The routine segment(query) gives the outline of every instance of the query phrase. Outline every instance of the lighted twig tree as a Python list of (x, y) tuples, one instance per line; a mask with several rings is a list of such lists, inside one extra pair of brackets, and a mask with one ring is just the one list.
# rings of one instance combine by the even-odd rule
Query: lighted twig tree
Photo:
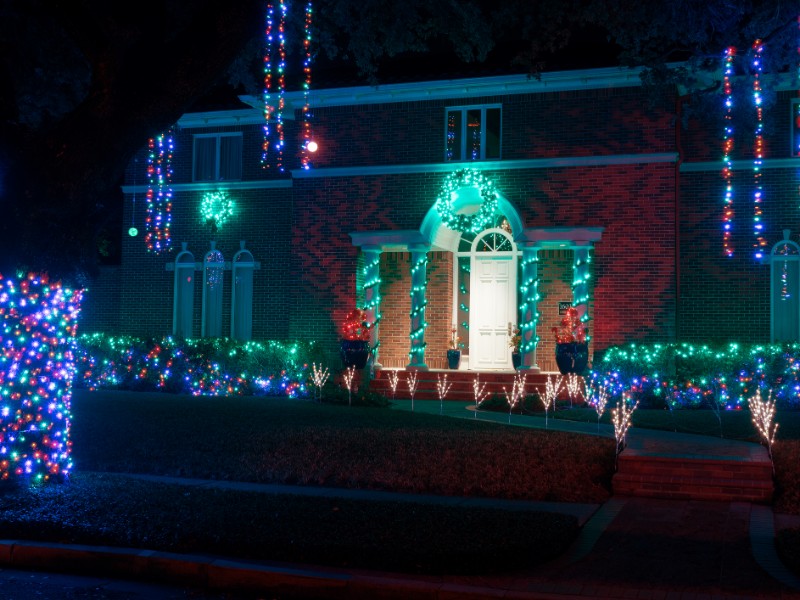
[(511, 392), (507, 391), (504, 386), (503, 389), (509, 408), (509, 414), (508, 419), (510, 424), (511, 419), (511, 415), (514, 408), (519, 405), (520, 401), (524, 396), (525, 380), (525, 375), (516, 374), (513, 382)]
[(316, 363), (312, 363), (312, 381), (316, 388), (318, 392), (318, 396), (317, 401), (321, 401), (321, 395), (322, 389), (329, 377), (329, 368), (322, 369), (322, 365), (317, 367)]
[(543, 395), (540, 391), (539, 396), (544, 406), (546, 419), (546, 430), (548, 427), (548, 412), (551, 407), (555, 408), (555, 402), (561, 387), (562, 379), (560, 376), (555, 381), (552, 377), (548, 376), (545, 387), (545, 392)]
[(584, 397), (583, 387), (584, 379), (579, 375), (575, 373), (568, 374), (565, 384), (570, 401), (570, 407), (573, 407), (573, 398)]
[(397, 370), (391, 370), (388, 374), (388, 378), (391, 390), (392, 390), (392, 397), (393, 401), (395, 400), (397, 387), (398, 387), (399, 378), (399, 374)]
[(481, 402), (488, 396), (488, 392), (485, 392), (487, 383), (481, 383), (478, 375), (477, 374), (473, 382), (473, 391), (476, 409), (474, 415), (477, 419), (477, 411)]
[(769, 391), (768, 399), (762, 400), (760, 389), (757, 389), (755, 395), (749, 398), (748, 402), (751, 413), (751, 419), (757, 431), (766, 444), (770, 460), (773, 462), (773, 475), (774, 473), (774, 463), (772, 451), (772, 447), (779, 424), (773, 421), (775, 414), (775, 399), (772, 398), (772, 390)]
[(355, 366), (350, 366), (344, 371), (343, 376), (343, 381), (348, 392), (348, 403), (350, 407), (352, 404), (352, 386), (356, 369), (355, 370)]
[(600, 382), (594, 382), (590, 383), (587, 383), (586, 387), (589, 404), (593, 406), (597, 414), (597, 430), (599, 434), (599, 430), (600, 421), (605, 411), (608, 400), (608, 391), (604, 383)]
[(416, 372), (412, 372), (408, 374), (407, 381), (408, 388), (411, 399), (411, 405), (412, 413), (414, 410), (414, 397), (417, 389), (418, 381)]
[(443, 374), (437, 374), (437, 388), (438, 394), (440, 401), (440, 414), (443, 414), (443, 402), (448, 392), (452, 386), (452, 383), (448, 384), (447, 379), (447, 374), (441, 375)]
[(634, 403), (630, 405), (630, 398), (627, 394), (623, 393), (621, 398), (616, 407), (612, 409), (612, 423), (614, 427), (616, 443), (615, 462), (615, 468), (616, 468), (618, 456), (627, 444), (626, 436), (631, 424), (631, 418), (633, 413), (638, 406), (639, 402), (638, 400)]

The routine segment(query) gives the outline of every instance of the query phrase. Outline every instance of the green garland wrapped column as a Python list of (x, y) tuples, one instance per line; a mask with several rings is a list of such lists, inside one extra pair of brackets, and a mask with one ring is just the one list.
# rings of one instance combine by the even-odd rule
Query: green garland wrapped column
[(370, 345), (373, 355), (373, 366), (380, 367), (378, 359), (379, 335), (379, 324), (381, 319), (380, 308), (381, 297), (380, 292), (380, 259), (381, 249), (376, 246), (366, 246), (362, 248), (364, 255), (363, 280), (364, 302), (363, 308), (366, 314), (368, 322), (372, 324), (370, 331)]
[[(589, 319), (588, 309), (589, 295), (589, 284), (590, 272), (589, 265), (591, 260), (590, 255), (591, 246), (576, 244), (573, 248), (574, 255), (573, 268), (573, 281), (572, 285), (573, 297), (573, 306), (577, 309), (581, 322), (586, 323)], [(587, 334), (587, 342), (589, 338)]]
[(427, 304), (426, 294), (427, 286), (427, 254), (430, 248), (424, 245), (417, 245), (408, 247), (411, 254), (411, 287), (410, 294), (411, 300), (410, 323), (410, 350), (409, 354), (410, 362), (407, 368), (424, 369), (428, 368), (424, 361), (425, 345), (425, 329), (427, 325), (425, 318), (425, 308)]
[(537, 327), (539, 315), (538, 310), (538, 301), (540, 297), (538, 291), (538, 256), (539, 244), (534, 242), (522, 243), (522, 280), (519, 287), (520, 301), (520, 318), (519, 323), (521, 339), (520, 347), (521, 359), (521, 369), (538, 369), (536, 362), (536, 351), (539, 339), (537, 332)]

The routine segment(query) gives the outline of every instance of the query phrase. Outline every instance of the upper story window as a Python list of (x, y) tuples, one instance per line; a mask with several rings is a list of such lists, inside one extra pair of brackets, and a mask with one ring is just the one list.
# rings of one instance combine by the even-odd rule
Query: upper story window
[(222, 133), (220, 134), (198, 134), (194, 136), (193, 181), (242, 180), (242, 133)]
[(485, 105), (481, 106), (454, 107), (446, 109), (445, 150), (445, 161), (471, 161), (500, 159), (501, 125), (501, 105)]
[(791, 134), (791, 145), (792, 143), (791, 154), (792, 157), (800, 157), (800, 99), (793, 99), (791, 106), (792, 113), (791, 116), (792, 125)]

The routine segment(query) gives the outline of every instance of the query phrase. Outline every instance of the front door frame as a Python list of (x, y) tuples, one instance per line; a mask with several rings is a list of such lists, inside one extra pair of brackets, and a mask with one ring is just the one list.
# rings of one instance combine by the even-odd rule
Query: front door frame
[[(477, 303), (471, 302), (475, 291), (476, 263), (480, 260), (497, 260), (510, 261), (509, 271), (507, 315), (512, 326), (516, 326), (518, 311), (517, 285), (518, 275), (518, 258), (519, 252), (511, 234), (503, 228), (496, 227), (485, 230), (476, 236), (472, 242), (469, 254), (470, 258), (469, 347), (469, 370), (486, 370), (487, 366), (478, 365), (478, 344), (479, 338), (477, 330), (479, 313), (472, 308), (477, 308)], [(506, 340), (506, 359), (502, 364), (498, 362), (488, 367), (488, 370), (513, 370), (511, 352)], [(454, 260), (454, 267), (458, 269), (458, 260)], [(491, 237), (492, 241), (488, 243), (484, 240)], [(510, 246), (510, 250), (498, 249)]]

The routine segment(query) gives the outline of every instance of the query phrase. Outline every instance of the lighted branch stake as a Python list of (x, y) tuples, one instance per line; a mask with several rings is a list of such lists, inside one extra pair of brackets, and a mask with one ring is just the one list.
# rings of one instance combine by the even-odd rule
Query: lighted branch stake
[[(768, 399), (762, 400), (760, 389), (756, 389), (756, 394), (749, 399), (749, 406), (751, 413), (751, 419), (757, 431), (766, 444), (771, 462), (773, 460), (772, 447), (778, 428), (778, 424), (773, 421), (775, 414), (775, 400), (772, 396), (772, 391), (769, 392)], [(773, 463), (773, 475), (774, 473), (774, 461)]]
[(437, 378), (437, 388), (438, 394), (440, 401), (440, 414), (443, 414), (443, 402), (448, 392), (452, 388), (452, 383), (448, 384), (447, 379), (447, 374), (442, 375), (438, 373)]

